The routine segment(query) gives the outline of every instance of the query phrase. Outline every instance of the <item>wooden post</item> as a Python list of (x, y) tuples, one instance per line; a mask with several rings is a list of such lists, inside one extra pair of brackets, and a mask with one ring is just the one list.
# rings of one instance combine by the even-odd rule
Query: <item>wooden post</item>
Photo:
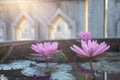
[(104, 7), (103, 12), (103, 37), (106, 38), (107, 38), (107, 0), (103, 0)]
[(87, 32), (88, 30), (88, 0), (84, 0), (84, 31)]

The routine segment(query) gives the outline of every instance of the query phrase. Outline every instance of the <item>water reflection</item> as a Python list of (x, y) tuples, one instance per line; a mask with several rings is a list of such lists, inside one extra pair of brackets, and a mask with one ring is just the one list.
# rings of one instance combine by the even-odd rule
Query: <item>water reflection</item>
[[(8, 64), (0, 64), (0, 74), (1, 74), (9, 78), (9, 80), (16, 80), (14, 79), (18, 78), (18, 80), (24, 79), (23, 80), (33, 79), (35, 74), (36, 74), (36, 71), (40, 71), (41, 71), (44, 67), (45, 69), (46, 63), (41, 63), (37, 62), (31, 58), (31, 59), (30, 61), (30, 57), (29, 60), (13, 60), (6, 63)], [(71, 80), (92, 80), (91, 77), (91, 73), (90, 68), (88, 62), (83, 62), (85, 63), (81, 62), (83, 63), (77, 63), (79, 64), (73, 63), (66, 63), (62, 64), (56, 63), (49, 63), (48, 65), (50, 70), (52, 70), (50, 76), (51, 80), (53, 80), (57, 77), (58, 80), (62, 78), (63, 75), (64, 75), (64, 77), (65, 78)], [(117, 59), (120, 54), (119, 52), (115, 53), (116, 52), (109, 52), (109, 54), (108, 54), (103, 57), (96, 59), (98, 60), (97, 62), (93, 62), (94, 71), (95, 77), (96, 75), (97, 80), (113, 80), (118, 79), (120, 74), (120, 67), (119, 58), (116, 62), (114, 61), (110, 61), (111, 57), (110, 59), (109, 55), (112, 54), (110, 55), (115, 54), (117, 55), (112, 56)], [(12, 73), (17, 75), (13, 77), (11, 74)], [(39, 73), (37, 72), (37, 76)], [(61, 79), (63, 80), (65, 79), (63, 79)]]

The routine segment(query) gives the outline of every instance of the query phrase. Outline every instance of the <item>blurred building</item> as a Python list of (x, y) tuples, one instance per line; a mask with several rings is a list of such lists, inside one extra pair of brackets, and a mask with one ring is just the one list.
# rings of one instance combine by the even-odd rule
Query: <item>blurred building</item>
[[(72, 39), (77, 38), (77, 33), (85, 30), (84, 23), (84, 0), (0, 0), (0, 41), (5, 41), (10, 40), (14, 41), (15, 40), (38, 40), (57, 39)], [(107, 37), (110, 38), (120, 38), (120, 1), (118, 0), (108, 0), (107, 11), (107, 27), (104, 27), (104, 3), (103, 5), (104, 0), (88, 0), (88, 6), (89, 10), (88, 13), (89, 17), (88, 22), (88, 31), (90, 31), (94, 36), (98, 38), (102, 38), (104, 37), (104, 33), (106, 33)], [(104, 32), (105, 30), (103, 29), (106, 29), (106, 32)]]

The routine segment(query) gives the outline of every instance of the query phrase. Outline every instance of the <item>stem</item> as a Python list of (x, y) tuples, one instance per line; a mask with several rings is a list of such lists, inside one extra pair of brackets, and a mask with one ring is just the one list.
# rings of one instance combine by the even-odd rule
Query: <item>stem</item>
[(15, 45), (11, 44), (9, 50), (8, 50), (6, 54), (5, 52), (5, 54), (1, 60), (0, 59), (0, 63), (2, 63), (10, 56), (14, 46)]
[(107, 72), (104, 72), (104, 80), (107, 80)]
[(85, 80), (88, 80), (88, 76), (89, 75), (85, 74)]
[(45, 56), (46, 58), (46, 63), (48, 69), (48, 58), (49, 57)]
[(95, 80), (94, 70), (93, 69), (92, 61), (93, 60), (89, 59), (90, 68), (92, 73), (92, 79)]

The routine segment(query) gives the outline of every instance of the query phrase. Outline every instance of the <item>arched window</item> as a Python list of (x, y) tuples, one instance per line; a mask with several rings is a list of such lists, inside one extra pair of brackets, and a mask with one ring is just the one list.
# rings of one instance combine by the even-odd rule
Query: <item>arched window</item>
[(69, 39), (77, 37), (76, 36), (76, 29), (75, 25), (76, 25), (74, 20), (65, 13), (60, 9), (58, 8), (51, 18), (50, 19), (48, 23), (50, 27), (49, 26), (49, 31), (50, 35), (49, 33), (49, 39)]
[(6, 27), (4, 21), (0, 20), (0, 41), (4, 41), (6, 36), (6, 32), (5, 27)]
[(34, 21), (33, 20), (27, 13), (23, 12), (21, 13), (16, 17), (15, 21), (11, 24), (13, 32), (12, 34), (13, 36), (13, 40), (34, 40), (35, 38), (35, 33), (36, 27), (34, 25)]
[(19, 40), (34, 40), (35, 38), (35, 36), (33, 35), (35, 35), (33, 26), (32, 26), (30, 22), (28, 22), (25, 18), (23, 19), (19, 22), (18, 28), (16, 30), (16, 39)]
[(59, 25), (56, 25), (54, 29), (55, 29), (54, 34), (54, 39), (70, 39), (71, 37), (71, 29), (70, 29), (68, 24), (65, 20), (61, 19), (58, 24)]
[(4, 28), (0, 27), (0, 41), (4, 41), (3, 29)]
[(57, 27), (57, 32), (61, 32), (61, 26), (59, 24)]
[(21, 30), (21, 39), (24, 40), (30, 40), (28, 39), (33, 40), (34, 38), (34, 29), (30, 24), (29, 22), (26, 22)]

